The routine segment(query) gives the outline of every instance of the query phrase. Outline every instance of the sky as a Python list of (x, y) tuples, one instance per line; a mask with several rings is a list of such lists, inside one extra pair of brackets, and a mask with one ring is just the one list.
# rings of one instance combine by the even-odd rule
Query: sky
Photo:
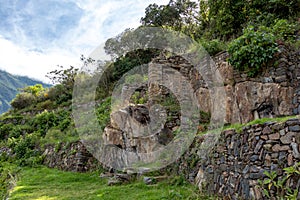
[(144, 16), (145, 8), (150, 4), (155, 3), (159, 5), (163, 4), (167, 4), (170, 0), (0, 0), (0, 69), (4, 70), (12, 74), (23, 75), (46, 82), (51, 81), (44, 76), (49, 72), (56, 69), (58, 64), (67, 67), (71, 65), (73, 66), (80, 67), (80, 56), (83, 55), (87, 57), (92, 53), (95, 48), (102, 44), (108, 39), (117, 35), (127, 28), (137, 28), (140, 24), (140, 18)]

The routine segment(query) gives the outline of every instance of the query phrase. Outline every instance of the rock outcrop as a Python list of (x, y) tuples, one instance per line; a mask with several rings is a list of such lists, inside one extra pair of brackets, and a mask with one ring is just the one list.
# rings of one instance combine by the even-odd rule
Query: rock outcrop
[[(228, 57), (228, 53), (223, 53), (215, 57), (215, 61), (218, 68), (223, 76), (227, 99), (226, 120), (227, 123), (245, 123), (258, 118), (262, 118), (266, 117), (270, 118), (278, 116), (294, 115), (299, 114), (300, 90), (299, 86), (300, 74), (300, 55), (299, 51), (291, 51), (282, 46), (281, 47), (281, 52), (278, 56), (278, 62), (276, 66), (267, 68), (255, 78), (250, 78), (245, 74), (233, 69), (226, 60)], [(204, 93), (201, 89), (198, 93)], [(203, 102), (203, 96), (201, 100)]]

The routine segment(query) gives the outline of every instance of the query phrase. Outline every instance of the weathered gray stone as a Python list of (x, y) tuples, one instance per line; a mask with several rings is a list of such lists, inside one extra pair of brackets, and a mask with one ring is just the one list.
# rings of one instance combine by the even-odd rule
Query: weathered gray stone
[(257, 154), (260, 150), (264, 142), (263, 140), (259, 140), (254, 150), (254, 153)]
[(271, 165), (271, 157), (268, 153), (265, 157), (265, 166), (270, 167)]
[(288, 132), (286, 135), (281, 137), (280, 140), (283, 144), (291, 144), (292, 140), (295, 135), (295, 133), (293, 132)]
[(246, 165), (242, 172), (244, 174), (248, 173), (249, 169), (250, 169), (249, 165)]
[(122, 184), (122, 182), (116, 178), (114, 177), (113, 177), (109, 179), (107, 185), (109, 186), (113, 186)]
[(286, 121), (286, 124), (289, 126), (299, 125), (300, 123), (299, 119), (293, 118), (295, 119), (290, 119)]
[(278, 153), (272, 153), (271, 156), (271, 158), (277, 160), (279, 155)]
[(259, 158), (259, 156), (257, 155), (253, 155), (249, 158), (251, 159), (249, 160), (253, 162), (258, 160)]
[(294, 164), (293, 159), (293, 158), (292, 154), (289, 154), (287, 159), (288, 165), (288, 166), (292, 166)]
[(268, 140), (268, 136), (266, 135), (261, 135), (260, 138), (264, 140)]
[(286, 151), (287, 151), (291, 148), (287, 145), (280, 146), (279, 144), (277, 144), (273, 146), (272, 149), (273, 152)]
[(298, 125), (293, 125), (295, 126), (291, 126), (287, 127), (289, 128), (289, 131), (298, 132), (300, 131), (300, 126)]
[(263, 129), (262, 133), (264, 134), (268, 134), (272, 133), (272, 131), (269, 126), (267, 126)]
[(282, 136), (286, 135), (285, 134), (285, 130), (283, 129), (279, 131), (279, 134)]
[(276, 140), (280, 138), (280, 137), (279, 133), (273, 133), (275, 134), (270, 134), (269, 137), (270, 140)]
[(298, 144), (294, 142), (292, 142), (291, 145), (293, 151), (293, 155), (294, 157), (299, 159), (300, 158), (300, 154), (298, 148)]

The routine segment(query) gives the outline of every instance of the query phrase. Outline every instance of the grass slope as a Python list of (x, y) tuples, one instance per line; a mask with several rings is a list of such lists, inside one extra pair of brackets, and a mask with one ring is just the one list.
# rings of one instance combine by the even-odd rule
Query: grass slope
[(85, 174), (70, 172), (65, 172), (54, 169), (50, 169), (45, 167), (41, 167), (37, 168), (24, 168), (20, 175), (20, 179), (17, 184), (11, 192), (9, 199), (12, 200), (30, 200), (34, 199), (39, 200), (66, 200), (87, 199), (91, 200), (95, 199), (118, 200), (118, 199), (127, 200), (144, 199), (146, 200), (165, 199), (210, 199), (199, 194), (196, 187), (187, 183), (183, 183), (179, 184), (173, 181), (167, 180), (154, 185), (145, 185), (142, 181), (138, 181), (128, 184), (116, 186), (107, 186), (107, 181), (98, 177), (98, 173), (85, 173)]

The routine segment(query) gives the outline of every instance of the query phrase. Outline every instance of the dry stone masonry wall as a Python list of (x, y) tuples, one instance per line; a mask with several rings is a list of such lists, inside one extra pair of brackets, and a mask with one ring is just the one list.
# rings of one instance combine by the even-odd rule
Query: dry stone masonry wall
[[(213, 194), (218, 194), (219, 196), (228, 197), (228, 199), (269, 199), (263, 195), (262, 190), (259, 186), (258, 180), (262, 180), (266, 178), (265, 171), (275, 171), (282, 179), (285, 175), (283, 169), (294, 165), (300, 161), (300, 119), (294, 118), (282, 123), (268, 122), (264, 124), (258, 124), (244, 127), (241, 133), (237, 133), (235, 129), (227, 130), (222, 132), (217, 144), (201, 163), (202, 163), (196, 178), (196, 182), (201, 190), (205, 190)], [(292, 189), (300, 189), (300, 176), (299, 174), (292, 177), (288, 185)], [(275, 188), (272, 187), (271, 192), (275, 193)], [(300, 190), (297, 198), (300, 199)]]
[(69, 144), (61, 143), (59, 146), (55, 145), (48, 145), (45, 149), (44, 154), (43, 152), (44, 160), (44, 164), (49, 167), (52, 168), (57, 168), (61, 170), (79, 172), (84, 172), (89, 171), (93, 169), (96, 169), (98, 165), (99, 167), (99, 162), (89, 153), (83, 144), (80, 141)]
[(284, 46), (280, 46), (281, 52), (278, 56), (278, 61), (274, 63), (274, 66), (266, 69), (260, 74), (257, 77), (253, 78), (248, 77), (246, 73), (243, 73), (233, 69), (227, 62), (228, 55), (226, 52), (220, 54), (215, 57), (215, 61), (218, 68), (223, 76), (227, 99), (226, 122), (231, 123), (246, 123), (255, 119), (267, 117), (270, 118), (278, 116), (291, 115), (296, 115), (300, 113), (300, 90), (299, 86), (300, 74), (300, 51), (293, 51)]

